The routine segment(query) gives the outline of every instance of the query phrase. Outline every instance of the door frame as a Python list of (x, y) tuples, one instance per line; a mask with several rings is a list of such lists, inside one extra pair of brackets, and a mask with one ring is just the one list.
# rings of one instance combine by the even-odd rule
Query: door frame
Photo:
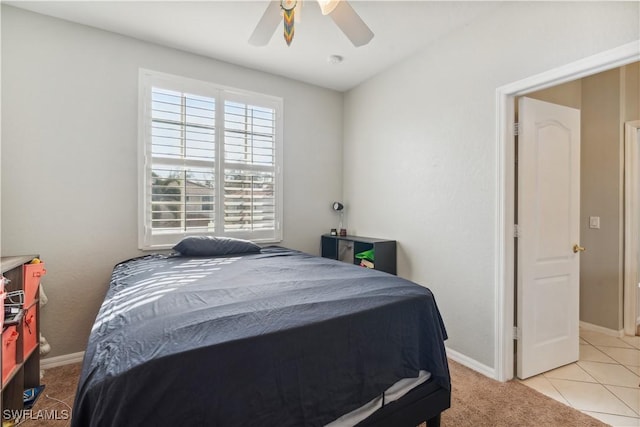
[(638, 156), (640, 152), (640, 139), (638, 135), (640, 128), (640, 120), (625, 122), (625, 143), (625, 185), (625, 220), (624, 224), (625, 236), (624, 265), (624, 333), (628, 335), (635, 335), (638, 315), (637, 292), (637, 276), (640, 265), (637, 256), (640, 251), (640, 242), (637, 237), (640, 231), (640, 220), (637, 216), (640, 212), (640, 197), (638, 193), (640, 189), (640, 164)]
[(640, 60), (640, 40), (623, 45), (568, 64), (500, 87), (496, 89), (496, 144), (496, 191), (495, 244), (496, 252), (494, 270), (495, 284), (495, 330), (494, 377), (500, 381), (506, 381), (513, 378), (514, 374), (514, 288), (515, 284), (514, 269), (515, 254), (514, 247), (515, 161), (514, 145), (515, 139), (514, 132), (515, 112), (514, 101), (517, 96), (554, 86), (628, 64)]

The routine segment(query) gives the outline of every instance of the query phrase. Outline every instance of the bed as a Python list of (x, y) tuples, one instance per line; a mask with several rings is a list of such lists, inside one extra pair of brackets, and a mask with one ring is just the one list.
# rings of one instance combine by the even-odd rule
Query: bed
[[(450, 406), (450, 379), (444, 345), (446, 332), (432, 293), (427, 288), (388, 274), (279, 247), (267, 247), (258, 252), (208, 257), (152, 254), (126, 261), (115, 266), (109, 287), (90, 334), (73, 409), (72, 426), (274, 426), (415, 426), (427, 420), (429, 427), (439, 425), (441, 412)], [(393, 397), (393, 388), (405, 381), (413, 384)]]

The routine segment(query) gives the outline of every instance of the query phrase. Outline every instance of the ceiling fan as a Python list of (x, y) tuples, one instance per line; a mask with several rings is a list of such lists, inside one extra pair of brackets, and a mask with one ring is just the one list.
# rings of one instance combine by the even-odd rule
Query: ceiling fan
[[(249, 39), (249, 43), (256, 46), (266, 46), (276, 30), (279, 23), (284, 20), (284, 39), (290, 45), (294, 32), (295, 12), (302, 0), (279, 0), (270, 2), (268, 6)], [(356, 47), (366, 45), (373, 38), (374, 34), (346, 0), (317, 0), (320, 6), (323, 15), (328, 15)]]

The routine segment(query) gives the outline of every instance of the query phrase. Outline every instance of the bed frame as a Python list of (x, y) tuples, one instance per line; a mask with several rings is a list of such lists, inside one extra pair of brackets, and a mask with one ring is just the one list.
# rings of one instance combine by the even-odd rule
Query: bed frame
[(357, 427), (414, 427), (418, 426), (426, 421), (428, 427), (440, 427), (441, 412), (442, 412), (450, 407), (451, 398), (451, 394), (450, 390), (445, 389), (431, 381), (427, 382), (415, 388), (398, 400), (387, 404), (366, 419), (357, 424)]

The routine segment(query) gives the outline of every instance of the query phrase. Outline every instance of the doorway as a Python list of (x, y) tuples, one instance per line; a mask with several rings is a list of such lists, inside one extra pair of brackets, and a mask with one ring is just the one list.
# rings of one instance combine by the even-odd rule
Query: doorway
[(514, 101), (515, 97), (625, 65), (640, 60), (640, 54), (637, 41), (547, 72), (518, 81), (497, 89), (497, 104), (498, 154), (496, 175), (498, 198), (496, 221), (498, 256), (496, 260), (496, 329), (495, 378), (503, 382), (514, 377), (514, 318), (515, 298), (513, 285), (515, 248), (514, 239), (514, 217), (515, 167), (514, 132), (515, 114)]

